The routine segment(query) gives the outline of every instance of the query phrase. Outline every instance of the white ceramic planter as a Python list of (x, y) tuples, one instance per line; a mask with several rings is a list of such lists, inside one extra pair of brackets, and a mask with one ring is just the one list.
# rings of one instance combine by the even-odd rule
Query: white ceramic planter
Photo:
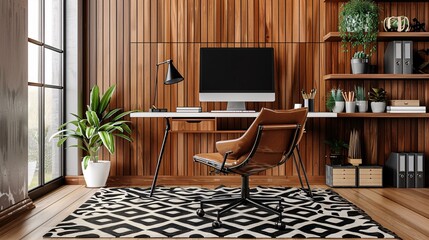
[(364, 101), (356, 101), (356, 105), (358, 109), (358, 112), (364, 113), (362, 112), (367, 112), (368, 108), (368, 102), (363, 100)]
[(88, 162), (88, 166), (85, 170), (82, 161), (82, 168), (87, 188), (88, 187), (93, 188), (102, 187), (106, 186), (106, 182), (109, 175), (110, 169), (110, 161), (103, 160), (99, 160), (99, 161), (95, 163), (91, 161)]
[(373, 113), (380, 113), (384, 112), (386, 107), (386, 103), (384, 102), (371, 102), (371, 109)]
[(369, 60), (367, 59), (351, 59), (351, 64), (352, 74), (364, 74), (368, 72)]
[(343, 112), (345, 104), (345, 102), (343, 101), (337, 101), (336, 100), (335, 105), (333, 109), (333, 112), (338, 113)]

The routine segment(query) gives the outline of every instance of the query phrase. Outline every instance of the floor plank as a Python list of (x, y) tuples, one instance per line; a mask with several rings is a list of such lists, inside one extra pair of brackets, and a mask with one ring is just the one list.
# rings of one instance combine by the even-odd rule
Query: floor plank
[[(363, 210), (376, 221), (397, 234), (404, 239), (429, 239), (429, 207), (428, 203), (429, 189), (403, 189), (381, 188), (338, 188), (334, 190)], [(14, 220), (4, 226), (0, 226), (0, 239), (43, 239), (42, 236), (60, 222), (74, 210), (92, 196), (98, 190), (94, 189), (90, 189), (77, 185), (66, 185), (45, 196), (35, 201), (36, 208), (33, 209)], [(314, 188), (328, 188), (323, 185), (311, 186)]]

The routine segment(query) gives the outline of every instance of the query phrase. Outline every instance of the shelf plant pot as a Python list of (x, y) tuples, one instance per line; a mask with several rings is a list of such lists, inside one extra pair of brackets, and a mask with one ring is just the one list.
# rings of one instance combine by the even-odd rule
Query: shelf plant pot
[(373, 113), (380, 113), (384, 112), (386, 107), (386, 103), (384, 102), (371, 102), (371, 109)]
[(368, 108), (368, 102), (364, 100), (360, 101), (356, 101), (356, 105), (358, 109), (358, 112), (365, 113), (363, 112), (367, 112)]
[(355, 74), (364, 74), (368, 72), (369, 62), (369, 60), (367, 59), (357, 59), (353, 58), (352, 60), (351, 58), (351, 63), (352, 73)]
[(85, 169), (82, 161), (82, 168), (84, 177), (86, 184), (87, 187), (91, 188), (95, 188), (102, 187), (106, 186), (107, 179), (109, 175), (110, 169), (110, 161), (102, 160), (98, 160), (97, 162), (89, 161), (86, 169)]
[(349, 102), (345, 102), (346, 113), (354, 113), (355, 111), (356, 105), (355, 101), (351, 101)]
[(343, 112), (345, 104), (345, 102), (343, 101), (335, 101), (335, 105), (333, 109), (332, 110), (333, 112), (338, 113)]

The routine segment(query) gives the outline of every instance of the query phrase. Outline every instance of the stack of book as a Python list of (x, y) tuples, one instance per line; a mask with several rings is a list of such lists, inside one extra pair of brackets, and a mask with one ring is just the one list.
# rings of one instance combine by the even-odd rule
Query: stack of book
[(387, 113), (426, 113), (426, 106), (420, 106), (419, 104), (419, 100), (391, 100), (391, 106), (387, 106)]
[(202, 111), (201, 107), (176, 107), (176, 112), (189, 113), (197, 113)]

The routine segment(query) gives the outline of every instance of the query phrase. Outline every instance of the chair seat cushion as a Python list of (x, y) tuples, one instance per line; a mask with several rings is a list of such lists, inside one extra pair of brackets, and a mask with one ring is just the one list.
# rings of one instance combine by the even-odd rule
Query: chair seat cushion
[[(224, 158), (223, 155), (222, 155), (218, 153), (200, 153), (202, 154), (198, 154), (193, 157), (195, 161), (206, 165), (220, 170)], [(230, 167), (234, 166), (238, 164), (238, 161), (236, 160), (230, 160), (228, 158), (225, 164), (225, 167)]]

